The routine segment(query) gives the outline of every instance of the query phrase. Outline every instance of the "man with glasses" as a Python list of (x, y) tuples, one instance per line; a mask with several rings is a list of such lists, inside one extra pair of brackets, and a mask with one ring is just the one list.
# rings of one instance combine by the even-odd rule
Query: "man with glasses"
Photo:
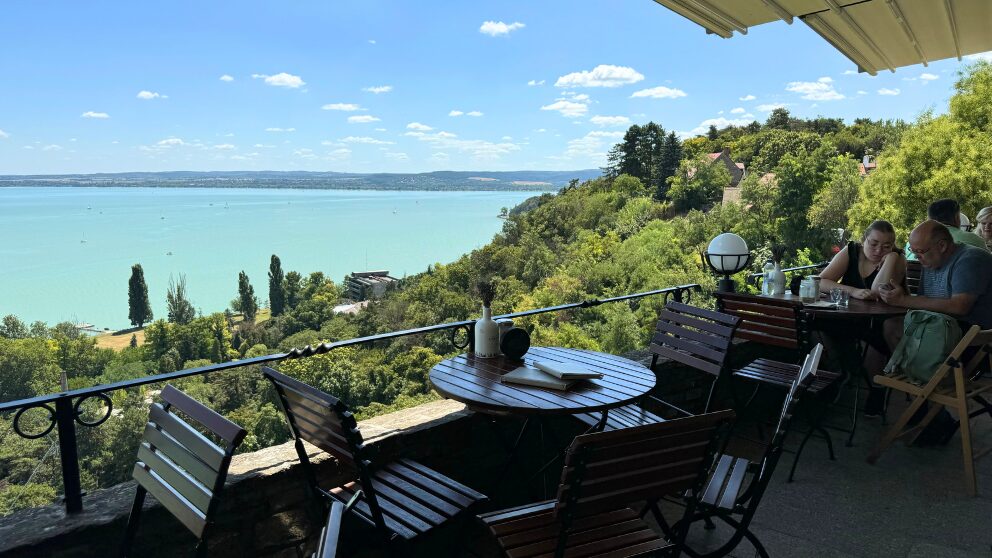
[(921, 264), (920, 296), (911, 296), (899, 285), (892, 285), (887, 289), (882, 289), (879, 294), (886, 303), (907, 308), (927, 310), (950, 315), (969, 324), (977, 324), (984, 329), (992, 328), (992, 254), (988, 250), (955, 241), (951, 231), (943, 224), (935, 220), (928, 220), (914, 229), (910, 235), (909, 246), (912, 253)]
[[(929, 219), (937, 221), (947, 227), (955, 243), (962, 243), (987, 250), (985, 240), (978, 235), (961, 228), (961, 216), (959, 203), (953, 199), (940, 199), (930, 204), (927, 211)], [(916, 254), (910, 249), (910, 245), (908, 242), (905, 248), (905, 256), (907, 260), (917, 260)]]

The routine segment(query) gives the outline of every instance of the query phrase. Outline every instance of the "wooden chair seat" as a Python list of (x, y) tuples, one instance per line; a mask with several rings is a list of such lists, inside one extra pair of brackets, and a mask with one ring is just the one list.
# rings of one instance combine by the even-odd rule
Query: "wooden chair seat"
[[(564, 557), (574, 558), (594, 556), (635, 557), (656, 554), (673, 546), (657, 534), (632, 508), (622, 508), (574, 520), (571, 533), (567, 540)], [(554, 555), (561, 527), (554, 513), (556, 501), (551, 500), (478, 516), (490, 530), (507, 555), (512, 558), (549, 557)]]
[(747, 473), (752, 466), (752, 462), (746, 458), (729, 455), (721, 455), (717, 460), (717, 464), (708, 482), (701, 499), (701, 503), (724, 510), (731, 511), (735, 510), (738, 499), (745, 485), (744, 481)]
[[(423, 465), (408, 459), (402, 459), (381, 467), (372, 473), (372, 484), (387, 527), (403, 539), (411, 539), (440, 525), (478, 503), (487, 501), (486, 496)], [(358, 490), (368, 493), (359, 481), (352, 481), (342, 486), (333, 488), (328, 492), (341, 503), (348, 503)], [(356, 515), (371, 526), (376, 526), (368, 504), (359, 499), (354, 508)]]
[[(740, 378), (744, 380), (753, 381), (788, 389), (799, 375), (800, 365), (785, 363), (768, 359), (757, 359), (744, 367), (733, 372), (733, 377)], [(840, 378), (842, 374), (823, 370), (818, 370), (813, 383), (807, 391), (811, 394), (815, 395), (829, 387)]]
[[(663, 422), (665, 419), (645, 409), (641, 405), (631, 404), (608, 411), (607, 421), (603, 429), (610, 430)], [(591, 427), (597, 426), (600, 422), (602, 417), (602, 413), (584, 413), (579, 415), (575, 415), (578, 420)]]

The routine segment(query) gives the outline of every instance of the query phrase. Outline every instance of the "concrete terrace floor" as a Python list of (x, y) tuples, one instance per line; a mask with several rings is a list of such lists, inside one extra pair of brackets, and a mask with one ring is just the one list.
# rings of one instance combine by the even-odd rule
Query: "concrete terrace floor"
[[(794, 454), (784, 454), (751, 527), (773, 557), (880, 558), (992, 557), (992, 459), (977, 460), (979, 496), (970, 498), (964, 489), (960, 434), (956, 434), (946, 446), (916, 448), (897, 442), (873, 467), (864, 459), (884, 428), (879, 418), (860, 420), (853, 447), (844, 446), (848, 434), (831, 429), (837, 460), (828, 460), (825, 442), (815, 437), (808, 443), (792, 483), (786, 482)], [(437, 534), (432, 543), (419, 543), (408, 550), (412, 554), (433, 556), (494, 557), (502, 553), (479, 523), (468, 521)], [(701, 524), (693, 527), (688, 542), (699, 551), (718, 547), (730, 531), (719, 523), (716, 531), (705, 531)], [(972, 420), (975, 450), (992, 446), (992, 422), (986, 414)], [(524, 495), (512, 495), (513, 487), (500, 488), (493, 503), (485, 511), (538, 500)], [(826, 422), (839, 427), (849, 425), (851, 393), (847, 391)], [(744, 558), (758, 555), (745, 539), (730, 556)], [(894, 421), (905, 404), (897, 394), (889, 409), (889, 419)], [(344, 555), (379, 556), (379, 551), (347, 547)], [(786, 449), (796, 449), (802, 437), (797, 430), (787, 440)], [(663, 508), (667, 518), (679, 518), (682, 511), (670, 506)]]

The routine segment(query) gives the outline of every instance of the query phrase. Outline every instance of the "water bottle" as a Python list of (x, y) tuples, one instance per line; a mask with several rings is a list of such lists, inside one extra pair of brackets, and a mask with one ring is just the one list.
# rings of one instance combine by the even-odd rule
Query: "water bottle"
[(771, 273), (774, 269), (774, 265), (771, 260), (767, 260), (763, 267), (761, 291), (763, 295), (768, 295), (772, 294), (772, 290), (771, 279), (772, 281)]

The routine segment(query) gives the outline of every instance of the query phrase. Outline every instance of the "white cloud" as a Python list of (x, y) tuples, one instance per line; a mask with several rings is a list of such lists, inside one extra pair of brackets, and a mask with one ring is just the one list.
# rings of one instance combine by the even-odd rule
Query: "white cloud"
[(560, 99), (555, 102), (541, 107), (540, 110), (558, 111), (563, 117), (579, 117), (585, 115), (588, 111), (588, 105), (563, 99)]
[(420, 131), (429, 131), (433, 130), (433, 128), (418, 122), (411, 122), (405, 127), (408, 129)]
[(572, 73), (559, 77), (554, 86), (567, 88), (576, 87), (617, 87), (639, 82), (644, 79), (644, 75), (629, 67), (610, 65), (598, 65), (592, 70)]
[(992, 62), (992, 50), (987, 52), (979, 53), (964, 56), (965, 59), (969, 61), (975, 61), (982, 60)]
[(547, 130), (545, 128), (542, 128), (534, 130), (535, 133), (545, 133)]
[(395, 160), (408, 160), (409, 158), (407, 154), (402, 152), (385, 152), (384, 154), (387, 158)]
[(757, 105), (756, 110), (762, 112), (770, 112), (778, 108), (784, 108), (789, 105), (784, 103), (769, 103), (765, 104)]
[(530, 86), (542, 86), (545, 84), (546, 80), (542, 80), (536, 81), (538, 80), (533, 80), (528, 81), (527, 85)]
[(853, 70), (845, 70), (843, 73), (843, 75), (854, 75), (858, 73), (857, 71)]
[(940, 76), (930, 73), (924, 73), (919, 76), (919, 80), (920, 79), (924, 81), (932, 81), (940, 78), (938, 77)]
[(59, 145), (55, 144), (51, 144), (43, 147), (42, 148), (43, 151), (61, 151), (63, 148)]
[(0, 139), (4, 139), (9, 138), (9, 134), (4, 131), (5, 130), (0, 129)]
[(338, 140), (343, 143), (364, 144), (377, 145), (392, 145), (394, 142), (382, 140), (366, 136), (349, 136)]
[(896, 88), (892, 89), (888, 88), (882, 88), (877, 91), (878, 95), (887, 96), (896, 96), (900, 94), (900, 89)]
[(146, 91), (148, 90), (142, 90), (137, 94), (137, 98), (144, 100), (150, 100), (158, 98), (164, 99), (169, 97), (166, 95), (162, 95), (156, 92)]
[(283, 87), (295, 89), (305, 85), (305, 83), (302, 78), (285, 72), (282, 72), (274, 75), (254, 74), (253, 73), (252, 78), (257, 79), (263, 79), (266, 84), (278, 87)]
[(167, 148), (182, 146), (186, 145), (184, 141), (180, 138), (172, 137), (170, 138), (164, 139), (156, 143), (156, 145)]
[(389, 85), (385, 85), (383, 86), (372, 86), (363, 88), (363, 91), (370, 92), (374, 94), (378, 94), (385, 93), (392, 91), (393, 86)]
[(736, 108), (731, 109), (731, 114), (742, 114), (746, 112), (746, 111), (743, 107), (738, 107)]
[(334, 161), (349, 159), (352, 152), (349, 148), (338, 148), (340, 149), (333, 150), (327, 153), (326, 159)]
[(753, 94), (748, 94), (744, 96), (739, 98), (740, 101), (752, 101), (756, 99), (756, 98)]
[(380, 121), (381, 120), (377, 117), (369, 115), (357, 115), (348, 117), (347, 122), (350, 123), (368, 123)]
[(212, 148), (217, 150), (228, 151), (236, 149), (236, 146), (235, 146), (231, 144), (216, 144), (212, 146)]
[(857, 93), (859, 95), (866, 95), (867, 93), (867, 91), (862, 90), (858, 90)]
[(344, 111), (348, 112), (365, 110), (360, 105), (352, 103), (331, 103), (321, 106), (322, 110)]
[(87, 111), (81, 114), (81, 118), (100, 119), (107, 119), (110, 117), (108, 113), (102, 112)]
[(689, 131), (681, 134), (687, 134), (687, 137), (702, 135), (706, 133), (711, 125), (719, 129), (725, 128), (729, 126), (745, 126), (751, 123), (751, 119), (744, 118), (736, 119), (729, 119), (722, 117), (704, 120), (696, 127)]
[(681, 90), (676, 88), (670, 88), (663, 86), (659, 86), (653, 88), (645, 89), (634, 92), (631, 96), (631, 98), (639, 98), (643, 97), (656, 98), (675, 98), (684, 97), (688, 94)]
[(493, 37), (507, 35), (511, 32), (525, 27), (525, 24), (518, 22), (507, 24), (501, 21), (486, 21), (480, 26), (479, 30), (481, 33), (489, 35)]
[(519, 146), (511, 142), (505, 142), (497, 143), (484, 140), (475, 140), (459, 139), (456, 134), (440, 131), (435, 133), (415, 132), (406, 132), (406, 136), (415, 137), (420, 141), (426, 142), (436, 149), (464, 151), (472, 154), (475, 159), (484, 160), (498, 159), (505, 155), (521, 150)]
[(377, 43), (376, 40), (372, 39), (369, 39), (367, 42), (370, 44), (375, 45)]
[(469, 112), (465, 114), (467, 114), (467, 116), (474, 117), (480, 117), (484, 115), (484, 113), (480, 111), (474, 110)]
[(265, 129), (266, 132), (274, 132), (278, 133), (289, 132), (294, 132), (297, 130), (294, 128), (284, 128), (274, 127), (270, 127)]
[(594, 161), (595, 165), (605, 160), (607, 149), (615, 143), (615, 140), (624, 136), (622, 132), (591, 131), (582, 137), (569, 140), (563, 158), (568, 159), (582, 159)]
[(815, 82), (791, 82), (787, 85), (786, 90), (792, 92), (801, 94), (803, 99), (817, 101), (841, 100), (846, 97), (835, 90), (832, 84), (832, 79), (828, 77), (821, 77)]
[(308, 148), (301, 148), (294, 151), (293, 154), (295, 156), (304, 159), (314, 159), (317, 157), (314, 153), (312, 149)]
[(225, 82), (230, 82), (234, 81), (235, 78), (233, 76), (226, 74), (223, 75), (218, 79)]
[(27, 145), (23, 146), (23, 149), (29, 150), (33, 150), (34, 148), (34, 147), (30, 145)]
[(601, 126), (623, 126), (628, 125), (632, 122), (628, 117), (622, 116), (593, 116), (589, 121), (594, 124)]
[(463, 116), (464, 112), (459, 110), (451, 110), (448, 115), (448, 116), (453, 117)]

